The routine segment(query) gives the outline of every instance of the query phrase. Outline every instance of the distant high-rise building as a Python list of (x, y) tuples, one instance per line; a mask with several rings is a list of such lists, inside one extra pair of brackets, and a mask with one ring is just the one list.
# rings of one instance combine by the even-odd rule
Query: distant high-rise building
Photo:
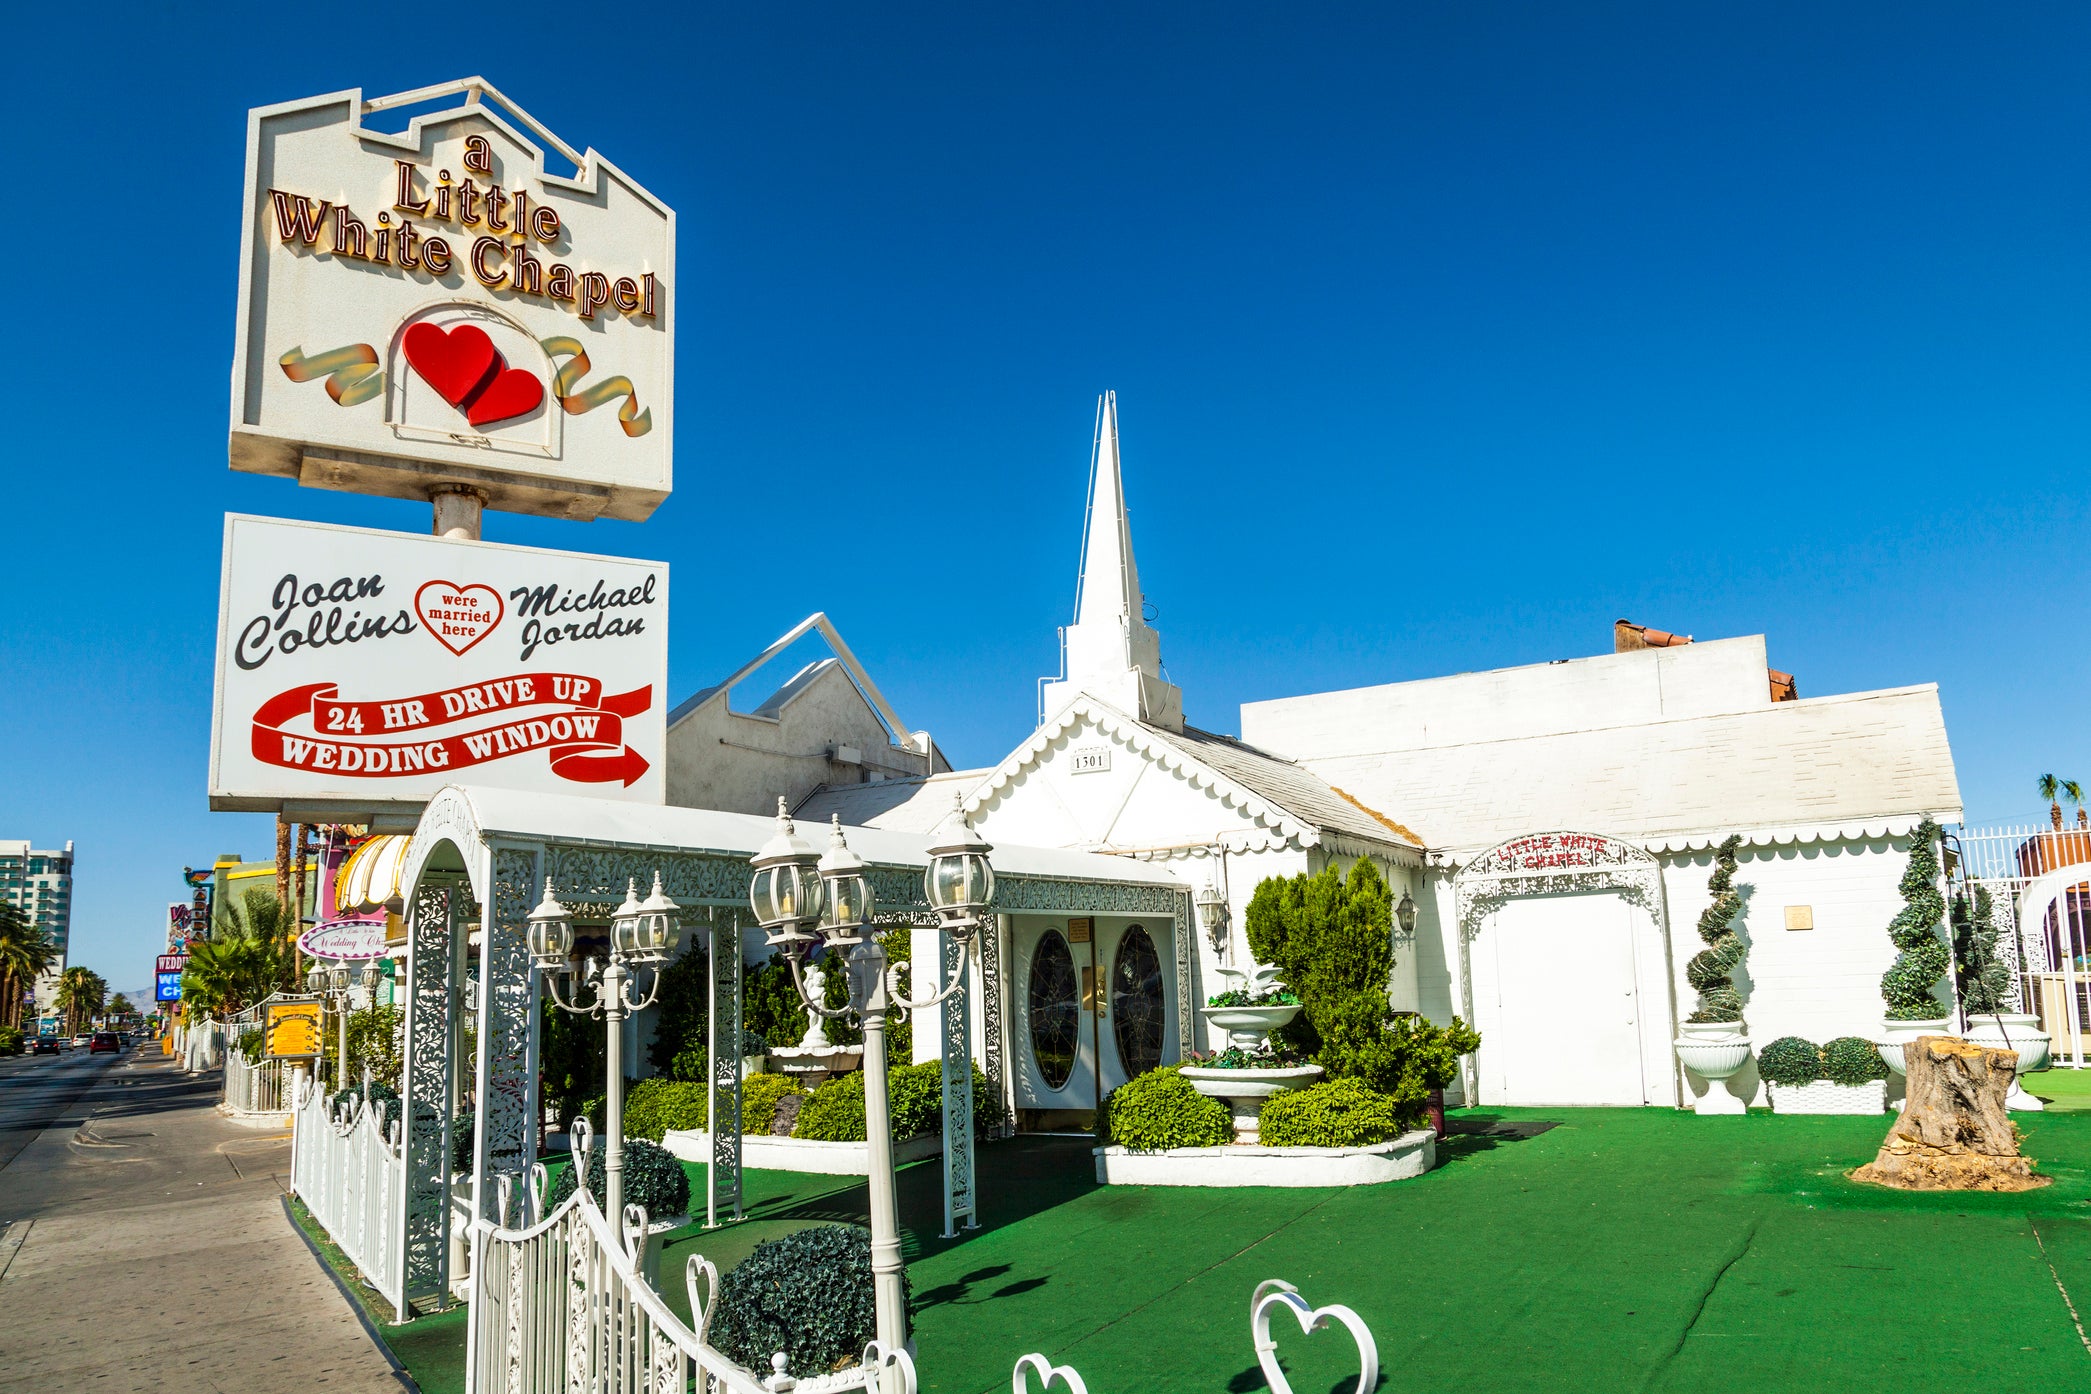
[(55, 964), (36, 984), (36, 1003), (39, 1014), (49, 1013), (58, 977), (69, 962), (69, 937), (74, 843), (68, 839), (62, 851), (35, 849), (27, 840), (0, 840), (0, 901), (19, 907), (30, 922), (45, 931), (59, 954)]

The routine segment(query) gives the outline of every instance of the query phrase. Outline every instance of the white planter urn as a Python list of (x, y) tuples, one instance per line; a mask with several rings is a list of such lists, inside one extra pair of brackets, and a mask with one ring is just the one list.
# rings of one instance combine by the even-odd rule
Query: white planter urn
[(1742, 1069), (1752, 1056), (1745, 1023), (1684, 1023), (1680, 1028), (1681, 1036), (1673, 1042), (1680, 1064), (1709, 1083), (1706, 1092), (1695, 1101), (1694, 1110), (1699, 1116), (1741, 1115), (1747, 1112), (1746, 1102), (1727, 1089), (1725, 1082)]
[(1886, 1020), (1883, 1024), (1883, 1036), (1875, 1043), (1884, 1062), (1895, 1077), (1901, 1078), (1906, 1075), (1904, 1049), (1909, 1042), (1923, 1035), (1954, 1035), (1947, 1018), (1912, 1020)]
[(1252, 1050), (1258, 1049), (1271, 1033), (1292, 1021), (1302, 1009), (1299, 1003), (1250, 1006), (1209, 1006), (1199, 1009), (1210, 1026), (1226, 1031), (1230, 1047)]
[(2010, 1049), (2018, 1052), (2018, 1065), (2007, 1100), (2007, 1108), (2022, 1111), (2042, 1111), (2045, 1105), (2022, 1087), (2022, 1078), (2027, 1073), (2040, 1070), (2048, 1064), (2051, 1052), (2051, 1036), (2040, 1029), (2038, 1017), (2025, 1013), (1995, 1013), (1979, 1015), (1971, 1019), (1965, 1038), (1972, 1043), (1994, 1049)]

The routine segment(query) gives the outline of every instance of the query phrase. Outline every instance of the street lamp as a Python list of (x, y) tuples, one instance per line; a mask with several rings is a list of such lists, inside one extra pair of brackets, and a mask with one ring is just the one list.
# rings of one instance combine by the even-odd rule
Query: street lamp
[[(770, 946), (784, 954), (798, 996), (808, 1010), (828, 1019), (852, 1018), (863, 1030), (871, 1261), (875, 1290), (876, 1338), (889, 1349), (904, 1348), (906, 1320), (887, 1081), (886, 1027), (888, 1022), (944, 1002), (963, 985), (964, 957), (951, 982), (925, 998), (904, 997), (895, 988), (883, 948), (868, 930), (875, 920), (875, 904), (862, 859), (848, 846), (837, 815), (826, 854), (819, 855), (798, 835), (783, 798), (779, 798), (776, 835), (753, 857), (750, 902)], [(992, 849), (968, 824), (955, 798), (950, 834), (930, 849), (924, 880), (925, 897), (960, 950), (969, 944), (993, 895), (994, 879), (988, 856)], [(810, 952), (823, 946), (845, 952), (850, 1004), (833, 1010), (807, 992), (802, 969)]]
[[(547, 993), (558, 1008), (579, 1015), (602, 1016), (607, 1023), (606, 1082), (605, 1216), (614, 1224), (622, 1224), (624, 1147), (622, 1128), (624, 1099), (623, 1024), (628, 1016), (653, 1004), (660, 985), (659, 969), (673, 954), (679, 940), (678, 905), (667, 897), (657, 870), (650, 896), (643, 902), (638, 899), (635, 881), (628, 881), (628, 894), (612, 915), (610, 952), (599, 970), (592, 957), (578, 976), (581, 984), (592, 988), (588, 1002), (562, 992), (563, 983), (572, 991), (572, 916), (556, 898), (550, 878), (546, 880), (543, 899), (528, 917), (527, 941), (534, 965), (544, 976)], [(633, 992), (633, 969), (653, 969), (651, 985), (642, 997)]]
[(366, 961), (359, 972), (351, 969), (346, 960), (336, 960), (326, 964), (315, 957), (304, 981), (310, 994), (332, 1002), (338, 1019), (337, 1076), (336, 1089), (347, 1088), (350, 1082), (348, 1071), (348, 1009), (352, 982), (361, 986), (373, 999), (380, 973), (374, 960)]

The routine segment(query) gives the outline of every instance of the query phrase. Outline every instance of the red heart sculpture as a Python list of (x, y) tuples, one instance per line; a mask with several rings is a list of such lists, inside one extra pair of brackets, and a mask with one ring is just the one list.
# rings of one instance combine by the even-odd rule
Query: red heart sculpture
[(419, 587), (415, 594), (415, 608), (429, 634), (455, 654), (461, 655), (493, 631), (504, 616), (504, 606), (500, 593), (486, 584), (459, 585), (445, 580), (432, 580)]
[(468, 422), (481, 426), (524, 415), (534, 410), (544, 399), (544, 386), (536, 376), (526, 370), (503, 367), (479, 393), (467, 410)]
[(466, 324), (448, 332), (434, 323), (422, 322), (409, 327), (402, 343), (409, 364), (450, 404), (458, 407), (496, 373), (503, 362), (490, 337), (476, 325)]

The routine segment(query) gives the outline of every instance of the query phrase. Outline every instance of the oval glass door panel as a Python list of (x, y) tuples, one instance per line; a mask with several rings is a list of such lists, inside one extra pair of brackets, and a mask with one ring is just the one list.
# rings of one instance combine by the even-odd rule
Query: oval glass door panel
[(1130, 926), (1120, 941), (1113, 966), (1110, 1003), (1115, 1041), (1122, 1067), (1130, 1079), (1160, 1066), (1165, 1027), (1165, 1007), (1161, 963), (1151, 939), (1143, 927)]
[(1047, 930), (1034, 949), (1029, 973), (1028, 1012), (1031, 1042), (1040, 1075), (1046, 1087), (1057, 1091), (1067, 1084), (1075, 1062), (1080, 1036), (1080, 1009), (1075, 967), (1067, 941), (1058, 931)]

